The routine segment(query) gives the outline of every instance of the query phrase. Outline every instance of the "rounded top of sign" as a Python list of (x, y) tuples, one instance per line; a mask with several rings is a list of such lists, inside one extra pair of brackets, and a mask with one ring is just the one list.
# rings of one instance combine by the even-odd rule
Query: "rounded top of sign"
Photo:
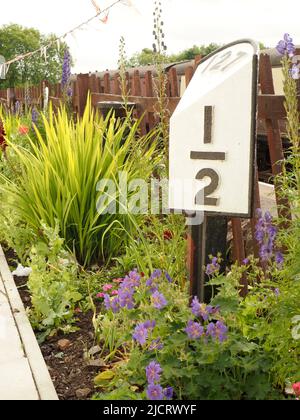
[(0, 56), (0, 64), (4, 64), (6, 61), (6, 60), (1, 54)]
[(252, 40), (253, 39), (243, 38), (245, 39), (240, 39), (232, 42), (223, 46), (206, 56), (201, 60), (201, 64), (208, 60), (213, 56), (225, 50), (231, 48), (229, 47), (237, 46), (241, 44), (248, 44), (248, 45), (253, 47), (253, 55), (258, 55), (260, 50), (259, 45), (256, 41)]

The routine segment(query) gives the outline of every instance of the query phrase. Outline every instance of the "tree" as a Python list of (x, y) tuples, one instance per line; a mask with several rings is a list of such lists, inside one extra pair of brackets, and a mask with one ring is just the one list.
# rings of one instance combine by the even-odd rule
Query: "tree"
[[(194, 46), (178, 53), (167, 56), (166, 58), (169, 63), (185, 61), (189, 60), (193, 60), (198, 54), (204, 57), (219, 48), (219, 45), (212, 43), (207, 46), (201, 45), (203, 46), (198, 46), (194, 45)], [(142, 66), (154, 63), (154, 58), (155, 54), (152, 50), (148, 48), (144, 48), (141, 52), (134, 54), (128, 61), (128, 67), (135, 67)]]
[(141, 52), (138, 53), (138, 52), (133, 55), (128, 61), (128, 67), (135, 67), (149, 65), (154, 63), (154, 60), (155, 54), (152, 50), (148, 48), (144, 48)]
[[(38, 53), (29, 58), (22, 60), (11, 65), (8, 72), (5, 80), (0, 81), (0, 88), (24, 86), (27, 82), (30, 85), (35, 85), (39, 83), (43, 80), (47, 80), (51, 83), (57, 83), (61, 79), (62, 71), (62, 66), (65, 48), (68, 46), (62, 42), (59, 50), (55, 41), (52, 46), (47, 49), (46, 57), (42, 54)], [(19, 55), (33, 51), (43, 47), (56, 39), (56, 35), (52, 34), (47, 36), (40, 33), (37, 29), (31, 28), (26, 28), (16, 24), (5, 25), (0, 28), (0, 55), (3, 55), (7, 61)]]

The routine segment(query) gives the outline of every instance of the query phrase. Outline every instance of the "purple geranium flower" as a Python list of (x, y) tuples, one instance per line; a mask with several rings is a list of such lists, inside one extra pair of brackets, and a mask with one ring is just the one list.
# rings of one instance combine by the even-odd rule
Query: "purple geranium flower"
[(148, 338), (148, 334), (149, 334), (148, 328), (146, 328), (144, 324), (139, 324), (135, 329), (133, 336), (133, 339), (138, 342), (141, 346), (145, 345)]
[(146, 370), (146, 374), (148, 383), (151, 384), (159, 383), (160, 382), (162, 370), (160, 364), (154, 361), (153, 361), (147, 366)]
[(151, 299), (154, 307), (154, 308), (160, 310), (164, 308), (168, 305), (168, 303), (163, 294), (162, 294), (157, 291), (152, 295)]
[(145, 328), (153, 330), (154, 329), (156, 325), (156, 321), (152, 320), (154, 321), (147, 321), (143, 324), (145, 327)]
[(131, 291), (125, 290), (126, 291), (122, 290), (124, 291), (120, 291), (119, 295), (119, 299), (120, 307), (130, 309), (128, 310), (134, 309), (135, 305), (133, 298), (134, 294), (134, 292), (132, 289)]
[(152, 351), (157, 351), (162, 350), (164, 346), (161, 340), (161, 338), (159, 338), (157, 339), (152, 341), (149, 347), (149, 350)]
[(206, 274), (209, 276), (211, 276), (217, 273), (220, 269), (220, 265), (218, 261), (218, 258), (214, 257), (210, 265), (209, 263), (206, 269)]
[(188, 322), (188, 325), (185, 331), (190, 339), (200, 339), (204, 334), (204, 329), (200, 323), (195, 322), (191, 320), (191, 321)]
[(104, 305), (107, 311), (111, 309), (111, 300), (109, 295), (107, 294), (105, 294), (104, 297)]
[(171, 400), (173, 399), (174, 391), (172, 387), (167, 387), (163, 392), (165, 399), (170, 401)]
[(207, 335), (212, 337), (213, 339), (217, 339), (221, 342), (223, 342), (227, 340), (227, 337), (228, 329), (222, 321), (218, 321), (216, 324), (212, 323), (209, 324), (207, 328)]
[(197, 317), (202, 317), (203, 321), (207, 321), (209, 318), (209, 314), (210, 316), (213, 312), (213, 308), (212, 306), (208, 306), (205, 304), (200, 304), (200, 303), (197, 297), (195, 297), (192, 303), (192, 313)]
[(146, 392), (148, 400), (153, 400), (153, 401), (157, 400), (160, 401), (164, 400), (164, 394), (163, 389), (160, 385), (150, 384)]
[(119, 298), (117, 297), (111, 300), (111, 308), (113, 312), (114, 314), (115, 312), (115, 314), (119, 312), (121, 308)]
[(156, 270), (152, 273), (151, 277), (152, 279), (156, 279), (161, 277), (162, 275), (162, 271), (160, 270)]

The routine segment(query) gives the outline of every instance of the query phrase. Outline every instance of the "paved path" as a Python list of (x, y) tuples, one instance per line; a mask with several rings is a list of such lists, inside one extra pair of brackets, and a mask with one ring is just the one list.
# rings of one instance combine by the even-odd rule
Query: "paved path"
[(24, 308), (0, 246), (0, 400), (56, 400), (57, 396), (52, 383), (46, 366), (28, 319)]

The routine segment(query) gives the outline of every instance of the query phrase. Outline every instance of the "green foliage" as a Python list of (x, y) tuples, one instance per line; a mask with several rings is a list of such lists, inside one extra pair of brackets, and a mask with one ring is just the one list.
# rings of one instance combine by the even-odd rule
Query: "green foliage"
[[(11, 65), (5, 81), (0, 81), (0, 88), (24, 86), (26, 82), (32, 85), (36, 85), (43, 80), (47, 80), (51, 83), (57, 83), (61, 78), (64, 50), (67, 44), (61, 43), (61, 48), (58, 52), (56, 42), (52, 46), (47, 49), (47, 61), (41, 54), (37, 54), (23, 61), (18, 62)], [(4, 56), (7, 61), (14, 58), (19, 55), (27, 53), (39, 49), (57, 39), (55, 35), (42, 35), (37, 29), (31, 28), (26, 28), (16, 24), (5, 25), (0, 28), (0, 54)]]
[(73, 331), (72, 324), (74, 317), (74, 311), (77, 304), (82, 298), (79, 292), (79, 281), (77, 264), (72, 256), (63, 249), (64, 240), (60, 238), (58, 232), (59, 230), (58, 223), (54, 230), (43, 224), (41, 225), (44, 240), (39, 242), (31, 249), (30, 258), (30, 263), (32, 271), (27, 284), (31, 295), (32, 308), (30, 310), (30, 317), (33, 327), (42, 332), (39, 337), (41, 341), (49, 335), (56, 333), (59, 329), (65, 332), (69, 332)]
[(203, 58), (218, 49), (221, 46), (214, 43), (212, 43), (206, 46), (204, 45), (198, 46), (194, 45), (194, 46), (179, 53), (171, 55), (169, 58), (170, 63), (171, 62), (178, 62), (191, 60), (195, 59), (196, 56), (200, 56)]
[[(46, 225), (55, 228), (57, 219), (60, 227), (60, 235), (64, 238), (69, 249), (75, 252), (79, 262), (86, 265), (103, 258), (110, 258), (119, 254), (130, 237), (126, 234), (135, 229), (134, 217), (127, 214), (110, 214), (109, 209), (114, 200), (119, 201), (120, 195), (119, 189), (99, 206), (99, 201), (104, 193), (97, 188), (99, 180), (118, 181), (119, 172), (126, 173), (129, 182), (135, 179), (147, 180), (152, 173), (156, 160), (154, 156), (155, 144), (153, 140), (155, 133), (153, 132), (144, 138), (139, 138), (139, 121), (129, 126), (127, 121), (120, 122), (110, 115), (104, 120), (93, 112), (89, 100), (84, 116), (75, 123), (69, 119), (65, 110), (60, 110), (55, 117), (50, 109), (48, 119), (42, 115), (45, 137), (36, 129), (36, 144), (29, 140), (33, 152), (9, 144), (17, 154), (22, 166), (22, 175), (20, 179), (13, 180), (3, 179), (1, 189), (7, 196), (9, 205), (13, 207), (21, 219), (37, 232), (40, 228), (40, 220), (44, 221)], [(136, 192), (128, 193), (128, 202)]]
[(145, 218), (144, 223), (137, 227), (137, 232), (126, 247), (125, 251), (123, 255), (115, 259), (118, 264), (119, 270), (119, 274), (125, 274), (134, 268), (139, 267), (144, 274), (149, 274), (153, 271), (155, 267), (164, 267), (171, 276), (178, 279), (180, 287), (185, 288), (187, 281), (187, 276), (185, 259), (187, 250), (185, 239), (186, 229), (184, 216), (172, 215), (160, 217), (150, 215)]
[[(167, 63), (172, 63), (193, 60), (196, 56), (201, 55), (203, 58), (209, 54), (213, 52), (220, 47), (219, 45), (212, 43), (206, 46), (205, 45), (197, 46), (195, 45), (192, 47), (184, 50), (178, 53), (170, 54), (172, 55), (167, 55), (165, 59)], [(140, 66), (153, 65), (155, 62), (155, 54), (152, 49), (145, 48), (140, 52), (136, 53), (127, 61), (128, 67), (136, 67)]]

